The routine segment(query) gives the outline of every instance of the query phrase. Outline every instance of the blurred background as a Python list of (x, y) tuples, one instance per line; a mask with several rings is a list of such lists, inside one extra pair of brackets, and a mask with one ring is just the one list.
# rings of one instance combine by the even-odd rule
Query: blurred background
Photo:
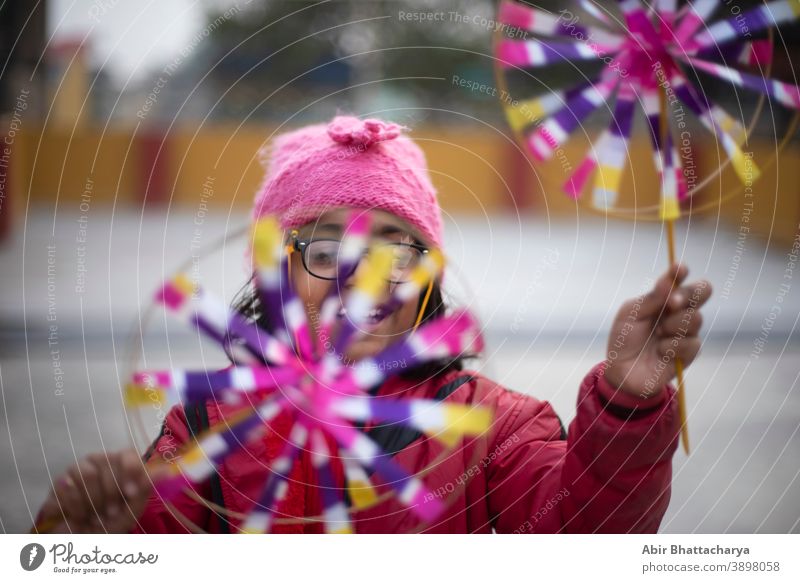
[[(214, 366), (226, 362), (219, 350), (201, 343), (150, 306), (158, 282), (182, 268), (229, 300), (247, 279), (243, 233), (263, 171), (258, 152), (275, 134), (343, 112), (388, 118), (407, 125), (426, 153), (446, 218), (446, 250), (451, 261), (447, 292), (451, 302), (472, 307), (482, 319), (489, 345), (480, 370), (508, 387), (551, 401), (566, 425), (572, 419), (579, 383), (591, 366), (604, 358), (608, 329), (621, 302), (649, 288), (667, 266), (666, 232), (647, 209), (657, 200), (658, 186), (642, 118), (637, 121), (619, 206), (637, 222), (600, 214), (559, 192), (565, 177), (563, 158), (576, 168), (594, 137), (608, 122), (608, 111), (591, 116), (564, 149), (562, 162), (534, 163), (504, 119), (504, 98), (523, 99), (572, 84), (593, 65), (551, 67), (548, 71), (496, 71), (492, 42), (520, 31), (497, 30), (495, 1), (337, 1), (187, 0), (132, 2), (112, 0), (45, 0), (0, 2), (0, 274), (0, 532), (25, 532), (56, 475), (86, 453), (145, 443), (158, 432), (158, 411), (141, 420), (126, 414), (119, 392), (132, 366)], [(763, 175), (745, 190), (728, 167), (718, 171), (726, 155), (713, 136), (691, 119), (686, 154), (701, 182), (688, 213), (677, 225), (677, 254), (694, 276), (710, 279), (716, 291), (705, 311), (703, 354), (686, 374), (692, 454), (675, 454), (673, 499), (662, 532), (800, 532), (800, 347), (797, 330), (800, 313), (800, 145), (792, 112), (710, 77), (697, 76), (707, 97), (753, 130), (746, 146)], [(799, 32), (797, 25), (780, 28), (774, 36), (773, 77), (796, 84)], [(758, 2), (722, 3), (713, 18), (730, 18)], [(590, 19), (577, 3), (540, 1), (534, 5), (554, 13), (564, 8)]]

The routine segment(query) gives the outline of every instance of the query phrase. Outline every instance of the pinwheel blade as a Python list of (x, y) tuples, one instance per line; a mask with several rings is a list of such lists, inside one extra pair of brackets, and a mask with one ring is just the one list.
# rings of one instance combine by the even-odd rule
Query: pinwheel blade
[(241, 365), (218, 371), (191, 371), (180, 369), (136, 372), (126, 390), (126, 403), (131, 406), (143, 406), (154, 402), (175, 404), (180, 403), (196, 403), (208, 401), (240, 402), (248, 393), (256, 393), (265, 396), (280, 386), (290, 383), (296, 383), (299, 379), (298, 373), (290, 368), (271, 368), (259, 366), (245, 367)]
[[(248, 364), (266, 362), (281, 364), (287, 361), (289, 354), (284, 345), (254, 323), (249, 321), (241, 314), (231, 309), (223, 302), (210, 293), (193, 283), (187, 276), (180, 274), (165, 284), (156, 295), (156, 301), (160, 303), (212, 339), (228, 349), (234, 359)], [(241, 340), (244, 344), (239, 344), (236, 340)]]
[(597, 171), (593, 192), (593, 203), (596, 208), (606, 209), (612, 207), (618, 195), (620, 182), (629, 154), (628, 146), (632, 128), (636, 98), (632, 86), (624, 81), (620, 86), (610, 125), (601, 135), (582, 163), (568, 179), (564, 186), (564, 191), (573, 198), (579, 198), (590, 176)]
[[(698, 28), (704, 25), (719, 5), (718, 0), (695, 0), (690, 2), (686, 6), (686, 11), (680, 19), (674, 34), (675, 38), (675, 43), (677, 47), (686, 47)], [(686, 50), (680, 48), (678, 50)]]
[(331, 453), (323, 435), (319, 428), (311, 431), (311, 452), (312, 464), (316, 471), (319, 478), (319, 486), (321, 494), (325, 532), (331, 534), (348, 534), (353, 533), (353, 527), (341, 493), (341, 488), (336, 484), (331, 467)]
[(527, 144), (530, 150), (537, 159), (542, 160), (550, 159), (558, 148), (563, 145), (581, 122), (604, 103), (615, 88), (619, 83), (619, 79), (608, 76), (597, 84), (587, 88), (566, 103), (560, 110), (545, 121), (542, 126), (530, 135), (527, 140)]
[(357, 509), (367, 508), (376, 502), (377, 498), (377, 494), (367, 473), (355, 459), (349, 456), (342, 456), (342, 460), (344, 467), (348, 494), (353, 506)]
[(345, 228), (338, 260), (337, 278), (332, 282), (320, 310), (318, 336), (324, 351), (331, 352), (335, 351), (334, 343), (336, 339), (334, 332), (334, 328), (342, 303), (342, 293), (347, 282), (355, 271), (364, 254), (364, 250), (368, 248), (369, 241), (371, 220), (370, 215), (362, 210), (357, 210), (350, 213), (345, 223)]
[(775, 0), (761, 5), (726, 19), (717, 22), (698, 33), (689, 45), (694, 51), (712, 51), (739, 38), (745, 34), (748, 36), (782, 24), (796, 20), (800, 15), (800, 0)]
[(687, 57), (685, 60), (692, 66), (712, 74), (721, 79), (728, 81), (740, 87), (765, 94), (787, 107), (794, 109), (800, 109), (800, 87), (787, 83), (739, 71), (721, 64), (704, 61), (700, 59)]
[[(553, 90), (540, 97), (520, 101), (514, 105), (508, 104), (504, 107), (506, 115), (510, 125), (515, 131), (520, 132), (528, 126), (550, 115), (564, 106), (566, 102), (588, 87), (589, 83), (582, 83), (575, 88), (568, 90)], [(597, 79), (591, 79), (592, 83)]]
[(366, 435), (352, 428), (337, 424), (331, 426), (330, 430), (334, 435), (341, 448), (358, 460), (362, 465), (369, 468), (382, 477), (388, 487), (394, 491), (401, 503), (409, 508), (415, 515), (424, 520), (430, 522), (440, 515), (444, 508), (440, 500), (431, 495), (419, 479), (409, 474), (390, 457), (382, 453), (378, 445)]
[(417, 399), (400, 401), (371, 397), (362, 398), (350, 397), (335, 400), (332, 406), (334, 413), (350, 420), (359, 421), (374, 420), (380, 422), (398, 423), (418, 430), (433, 437), (440, 437), (450, 445), (454, 436), (472, 436), (481, 434), (489, 428), (493, 413), (487, 408), (422, 399)]
[(349, 343), (358, 330), (363, 329), (368, 322), (370, 311), (377, 306), (382, 298), (387, 292), (393, 261), (393, 251), (385, 246), (379, 246), (371, 249), (366, 258), (366, 268), (355, 273), (353, 287), (345, 299), (345, 316), (341, 321), (341, 325), (335, 339), (334, 344), (336, 354), (344, 354)]
[(256, 284), (264, 313), (269, 316), (268, 331), (274, 334), (284, 343), (288, 341), (285, 322), (283, 320), (283, 303), (281, 295), (281, 282), (286, 276), (282, 268), (283, 233), (276, 218), (272, 216), (267, 216), (255, 222), (252, 229), (253, 265), (256, 276)]
[(415, 333), (390, 346), (374, 356), (364, 358), (353, 366), (351, 382), (364, 389), (374, 386), (383, 380), (387, 375), (399, 370), (405, 370), (426, 362), (453, 359), (471, 353), (480, 353), (483, 349), (483, 339), (476, 321), (465, 309), (450, 316), (438, 318), (419, 327)]
[(571, 19), (566, 19), (566, 12), (562, 12), (557, 15), (545, 11), (541, 9), (508, 0), (504, 0), (500, 5), (498, 16), (499, 22), (537, 34), (548, 36), (571, 37), (581, 41), (597, 43), (611, 47), (618, 47), (622, 42), (622, 37), (595, 26), (581, 25)]
[(552, 65), (557, 63), (599, 59), (602, 57), (616, 53), (619, 47), (614, 45), (589, 44), (583, 41), (567, 42), (532, 40), (521, 41), (504, 39), (497, 44), (497, 57), (502, 65), (507, 68), (514, 67), (536, 67)]
[(696, 99), (692, 93), (689, 85), (682, 73), (676, 69), (670, 77), (671, 86), (677, 96), (694, 114), (708, 130), (712, 132), (719, 141), (726, 152), (737, 175), (743, 183), (757, 180), (760, 174), (759, 169), (753, 161), (744, 154), (739, 145), (738, 139), (723, 129), (713, 116), (707, 104)]

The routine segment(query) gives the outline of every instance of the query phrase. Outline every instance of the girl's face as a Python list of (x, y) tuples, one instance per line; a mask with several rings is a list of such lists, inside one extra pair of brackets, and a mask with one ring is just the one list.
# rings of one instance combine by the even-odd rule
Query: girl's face
[[(379, 316), (379, 320), (364, 327), (357, 340), (351, 343), (343, 357), (346, 362), (356, 361), (376, 354), (411, 330), (416, 320), (418, 303), (415, 298), (391, 313)], [(309, 321), (316, 331), (321, 305), (331, 287), (337, 284), (333, 281), (321, 279), (309, 273), (304, 267), (301, 254), (297, 252), (291, 254), (292, 282), (297, 293), (304, 303)], [(421, 238), (413, 235), (414, 229), (401, 219), (387, 212), (376, 210), (365, 211), (371, 218), (372, 242), (422, 243)], [(298, 229), (298, 238), (302, 240), (329, 239), (340, 240), (345, 229), (350, 209), (338, 209), (323, 214), (319, 219)], [(346, 302), (347, 295), (354, 285), (355, 271), (338, 291), (342, 305)], [(378, 300), (379, 304), (385, 302), (389, 294), (397, 284), (387, 281), (383, 297)], [(357, 269), (362, 269), (364, 265), (363, 259)], [(340, 317), (347, 316), (340, 312)]]

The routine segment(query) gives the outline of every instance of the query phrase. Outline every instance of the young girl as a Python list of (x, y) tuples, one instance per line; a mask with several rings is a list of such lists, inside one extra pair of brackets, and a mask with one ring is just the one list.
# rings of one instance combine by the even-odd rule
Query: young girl
[[(677, 264), (663, 274), (649, 293), (623, 304), (613, 324), (606, 359), (589, 370), (580, 386), (575, 417), (567, 433), (549, 403), (506, 389), (475, 371), (465, 371), (460, 360), (441, 362), (410, 370), (403, 369), (378, 388), (375, 394), (434, 399), (492, 407), (495, 413), (493, 426), (481, 439), (466, 439), (449, 452), (436, 442), (394, 426), (363, 429), (405, 468), (422, 476), (430, 494), (443, 500), (447, 509), (434, 524), (422, 524), (394, 497), (352, 515), (356, 532), (519, 533), (656, 532), (671, 498), (671, 459), (676, 449), (680, 426), (674, 389), (668, 383), (675, 375), (674, 358), (689, 366), (699, 352), (700, 308), (712, 291), (707, 281), (683, 285), (687, 269)], [(442, 245), (442, 219), (422, 151), (394, 123), (340, 116), (328, 123), (308, 126), (275, 138), (268, 156), (268, 171), (256, 201), (253, 218), (276, 214), (289, 234), (292, 285), (304, 302), (311, 322), (332, 282), (328, 278), (350, 209), (370, 213), (373, 241), (394, 245), (400, 256), (390, 285), (401, 285), (406, 270), (427, 247)], [(209, 401), (205, 406), (172, 408), (156, 441), (142, 460), (135, 450), (90, 455), (59, 478), (39, 514), (37, 524), (50, 523), (60, 532), (237, 532), (243, 518), (253, 506), (269, 473), (268, 464), (280, 451), (287, 436), (289, 418), (278, 416), (264, 439), (230, 456), (211, 480), (167, 504), (151, 493), (161, 460), (169, 463), (171, 452), (207, 426), (225, 422), (234, 411), (227, 405)], [(445, 312), (439, 279), (427, 295), (390, 313), (374, 312), (367, 333), (341, 357), (351, 362), (374, 354), (413, 329), (417, 322), (439, 317)], [(319, 493), (314, 483), (309, 452), (304, 451), (294, 468), (272, 532), (321, 532), (322, 523), (302, 519), (320, 514)], [(241, 311), (253, 319), (265, 318), (252, 291), (237, 304)], [(349, 281), (339, 293), (346, 297), (352, 285)], [(335, 477), (343, 486), (340, 468)]]

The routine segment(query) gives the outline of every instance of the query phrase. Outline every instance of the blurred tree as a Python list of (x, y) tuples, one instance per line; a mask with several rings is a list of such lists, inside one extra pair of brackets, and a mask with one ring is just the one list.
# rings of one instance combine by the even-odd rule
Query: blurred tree
[[(320, 100), (313, 108), (314, 117), (327, 115), (339, 109), (365, 111), (395, 106), (451, 109), (471, 115), (502, 115), (495, 98), (452, 85), (453, 74), (493, 86), (491, 42), (495, 4), (492, 0), (341, 0), (329, 1), (284, 0), (248, 4), (225, 19), (225, 11), (231, 12), (231, 6), (209, 10), (205, 27), (214, 29), (192, 58), (204, 64), (209, 85), (206, 89), (222, 100), (214, 116), (229, 117), (284, 118)], [(427, 117), (444, 115), (425, 113)], [(439, 15), (427, 20), (429, 14)]]

